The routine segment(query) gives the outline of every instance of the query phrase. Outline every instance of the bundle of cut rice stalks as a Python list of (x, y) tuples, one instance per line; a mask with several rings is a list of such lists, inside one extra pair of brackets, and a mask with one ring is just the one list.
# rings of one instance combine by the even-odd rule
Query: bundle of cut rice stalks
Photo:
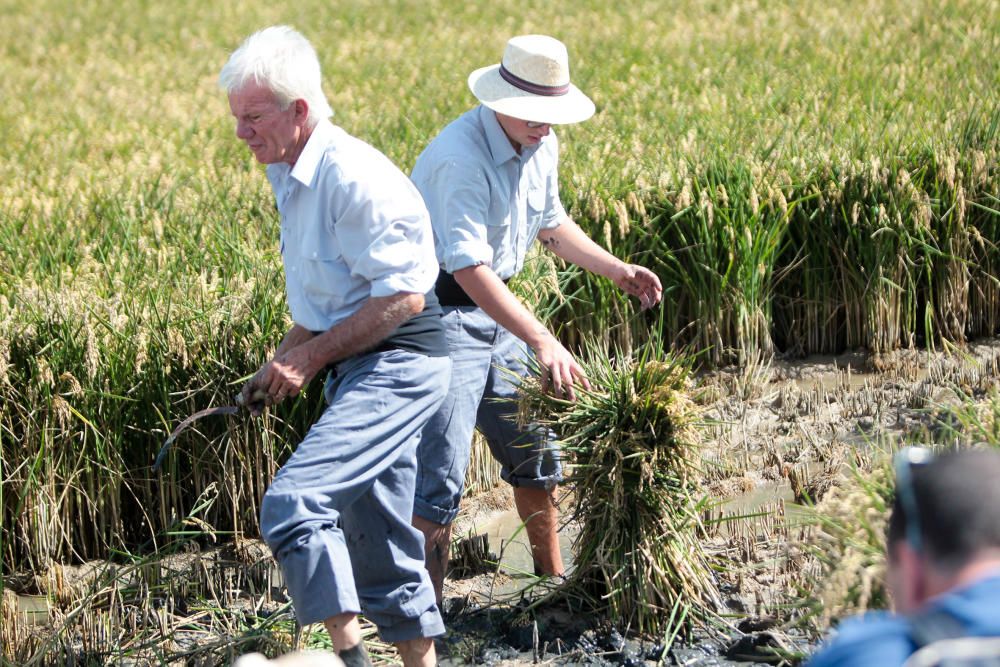
[(700, 457), (699, 409), (690, 396), (690, 364), (676, 357), (607, 360), (599, 358), (587, 365), (591, 391), (578, 391), (575, 403), (544, 393), (537, 383), (523, 383), (521, 420), (551, 428), (559, 437), (573, 494), (574, 515), (581, 527), (575, 545), (575, 566), (566, 583), (554, 594), (582, 601), (590, 610), (634, 631), (665, 637), (670, 641), (696, 623), (714, 617), (722, 606), (709, 558), (701, 543), (704, 533), (699, 514), (704, 505), (697, 484), (697, 467)]

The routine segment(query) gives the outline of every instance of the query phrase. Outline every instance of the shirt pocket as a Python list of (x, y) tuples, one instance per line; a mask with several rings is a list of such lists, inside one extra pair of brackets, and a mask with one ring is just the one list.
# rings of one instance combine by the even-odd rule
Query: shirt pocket
[(350, 270), (344, 258), (339, 244), (333, 233), (321, 226), (317, 226), (308, 230), (301, 236), (295, 265), (305, 297), (313, 306), (328, 312), (343, 305), (345, 297), (350, 289)]
[(528, 207), (529, 211), (529, 215), (541, 215), (544, 213), (546, 206), (546, 191), (542, 188), (533, 188), (528, 191), (527, 198)]
[(528, 192), (526, 200), (527, 204), (526, 209), (530, 238), (534, 238), (540, 229), (543, 221), (546, 210), (546, 194), (544, 189), (533, 189)]

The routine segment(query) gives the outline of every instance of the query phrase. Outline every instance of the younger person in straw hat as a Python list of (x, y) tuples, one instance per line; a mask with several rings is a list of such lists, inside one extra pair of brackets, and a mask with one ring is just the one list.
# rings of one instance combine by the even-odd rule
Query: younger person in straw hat
[(558, 193), (558, 143), (552, 126), (586, 120), (594, 113), (594, 103), (570, 82), (567, 49), (559, 40), (541, 35), (525, 35), (509, 40), (501, 63), (474, 71), (467, 82), (481, 104), (448, 125), (419, 156), (412, 177), (430, 212), (437, 256), (441, 269), (436, 288), (442, 307), (453, 371), (448, 398), (426, 425), (418, 453), (419, 467), (413, 523), (424, 533), (428, 569), (439, 601), (447, 565), (451, 523), (457, 515), (474, 427), (479, 427), (502, 466), (502, 475), (514, 488), (515, 505), (526, 524), (537, 571), (556, 576), (564, 571), (557, 538), (557, 509), (552, 499), (561, 475), (558, 453), (547, 433), (521, 429), (514, 419), (516, 386), (501, 368), (527, 374), (526, 358), (533, 353), (543, 371), (543, 384), (553, 392), (574, 400), (576, 386), (588, 386), (581, 366), (548, 330), (511, 294), (505, 283), (523, 269), (526, 252), (536, 238), (559, 257), (608, 278), (647, 308), (660, 302), (662, 291), (658, 278), (647, 269), (618, 260), (589, 239), (565, 212)]

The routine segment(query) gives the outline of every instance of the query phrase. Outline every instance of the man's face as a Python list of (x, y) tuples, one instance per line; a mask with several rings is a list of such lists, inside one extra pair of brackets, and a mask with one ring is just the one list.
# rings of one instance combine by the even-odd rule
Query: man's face
[(241, 89), (228, 95), (232, 114), (236, 120), (236, 136), (245, 142), (260, 163), (267, 164), (286, 162), (293, 165), (304, 144), (304, 116), (301, 108), (304, 103), (297, 101), (282, 111), (274, 94), (266, 87), (250, 82)]
[(515, 118), (504, 114), (496, 113), (498, 121), (517, 151), (523, 146), (532, 146), (537, 144), (550, 133), (551, 124), (540, 124)]

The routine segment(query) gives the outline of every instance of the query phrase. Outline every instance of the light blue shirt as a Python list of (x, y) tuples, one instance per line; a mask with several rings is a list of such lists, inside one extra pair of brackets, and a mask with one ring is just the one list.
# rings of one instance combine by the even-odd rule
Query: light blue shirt
[(438, 262), (449, 273), (471, 266), (486, 264), (503, 280), (520, 272), (528, 249), (541, 230), (557, 228), (567, 216), (558, 194), (558, 140), (552, 131), (537, 146), (523, 147), (520, 156), (516, 153), (492, 110), (479, 105), (446, 126), (417, 159), (412, 178), (423, 197), (430, 213)]
[(315, 127), (294, 167), (281, 163), (267, 165), (267, 175), (274, 192), (281, 217), (281, 250), (286, 276), (287, 300), (293, 321), (312, 331), (324, 331), (356, 312), (367, 299), (403, 292), (426, 294), (434, 284), (438, 273), (428, 212), (415, 186), (390, 160), (374, 148), (324, 119)]

